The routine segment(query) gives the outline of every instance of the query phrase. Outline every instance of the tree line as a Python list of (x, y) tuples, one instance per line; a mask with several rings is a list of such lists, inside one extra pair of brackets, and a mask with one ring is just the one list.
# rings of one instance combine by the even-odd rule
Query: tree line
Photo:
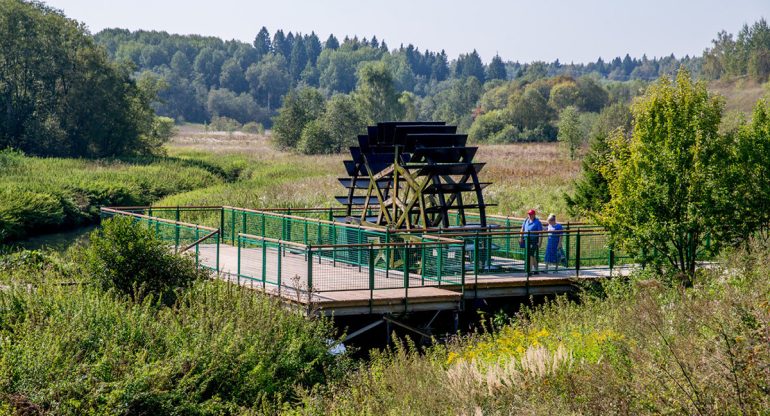
[[(107, 29), (95, 34), (96, 41), (105, 47), (112, 58), (119, 62), (129, 62), (135, 66), (138, 79), (155, 78), (160, 86), (159, 99), (153, 106), (159, 114), (186, 121), (207, 122), (213, 117), (228, 117), (243, 123), (254, 121), (269, 125), (284, 96), (294, 88), (315, 87), (328, 98), (337, 93), (349, 94), (356, 89), (360, 64), (367, 62), (383, 62), (391, 73), (395, 89), (400, 93), (406, 91), (419, 98), (441, 98), (441, 92), (458, 87), (456, 83), (474, 77), (480, 86), (468, 85), (480, 95), (480, 87), (489, 81), (548, 78), (562, 75), (574, 78), (586, 76), (614, 81), (653, 80), (662, 75), (673, 75), (682, 65), (697, 74), (700, 70), (701, 58), (687, 56), (680, 59), (672, 55), (659, 58), (616, 57), (606, 62), (601, 58), (587, 64), (563, 64), (558, 61), (525, 63), (506, 62), (498, 55), (485, 64), (475, 50), (450, 60), (445, 51), (423, 51), (411, 44), (390, 49), (384, 40), (353, 37), (340, 40), (333, 34), (322, 41), (315, 33), (305, 34), (276, 30), (273, 34), (262, 26), (252, 43), (193, 35), (175, 35), (164, 32), (118, 29)], [(467, 110), (461, 106), (454, 111)]]

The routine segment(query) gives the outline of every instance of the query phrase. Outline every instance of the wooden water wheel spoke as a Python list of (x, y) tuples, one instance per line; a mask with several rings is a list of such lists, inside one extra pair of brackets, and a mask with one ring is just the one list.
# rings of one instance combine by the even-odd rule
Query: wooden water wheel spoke
[[(467, 210), (478, 210), (480, 214), (480, 227), (486, 227), (485, 208), (482, 191), (489, 183), (479, 181), (478, 174), (485, 164), (472, 162), (478, 148), (466, 146), (467, 134), (457, 134), (455, 126), (449, 126), (442, 122), (387, 122), (367, 127), (367, 134), (358, 136), (359, 146), (349, 148), (353, 160), (345, 160), (345, 166), (350, 178), (340, 178), (340, 182), (348, 189), (347, 197), (336, 197), (347, 207), (348, 219), (354, 210), (361, 209), (360, 221), (390, 228), (430, 228), (450, 226), (450, 210), (457, 212), (459, 224), (467, 224), (465, 217)], [(466, 192), (474, 196), (470, 199), (462, 197)], [(369, 216), (369, 209), (375, 211)]]

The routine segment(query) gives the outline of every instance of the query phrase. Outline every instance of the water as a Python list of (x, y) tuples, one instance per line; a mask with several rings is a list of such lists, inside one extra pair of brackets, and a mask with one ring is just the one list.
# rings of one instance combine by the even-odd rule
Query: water
[(60, 232), (46, 234), (30, 237), (24, 240), (16, 241), (4, 245), (0, 244), (0, 248), (15, 249), (22, 248), (20, 249), (34, 250), (47, 249), (62, 253), (73, 246), (87, 244), (90, 233), (98, 226), (94, 225), (88, 225), (77, 228)]

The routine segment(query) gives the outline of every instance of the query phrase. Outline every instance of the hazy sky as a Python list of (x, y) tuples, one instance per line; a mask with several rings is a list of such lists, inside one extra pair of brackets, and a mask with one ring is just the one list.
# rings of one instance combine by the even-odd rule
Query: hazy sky
[(563, 63), (593, 61), (601, 55), (605, 60), (628, 53), (634, 56), (699, 55), (721, 29), (735, 34), (744, 23), (752, 23), (761, 17), (770, 18), (770, 0), (706, 0), (700, 1), (656, 0), (636, 1), (584, 0), (475, 1), (397, 0), (370, 2), (363, 0), (284, 0), (258, 1), (208, 0), (135, 0), (127, 1), (49, 0), (48, 4), (64, 11), (67, 16), (84, 22), (93, 33), (108, 27), (167, 31), (171, 33), (208, 35), (251, 42), (260, 28), (265, 25), (272, 34), (276, 30), (318, 34), (322, 41), (332, 32), (341, 40), (345, 35), (384, 39), (391, 48), (411, 43), (423, 50), (445, 50), (451, 59), (476, 48), (486, 63), (497, 52), (505, 60), (531, 61), (560, 59)]

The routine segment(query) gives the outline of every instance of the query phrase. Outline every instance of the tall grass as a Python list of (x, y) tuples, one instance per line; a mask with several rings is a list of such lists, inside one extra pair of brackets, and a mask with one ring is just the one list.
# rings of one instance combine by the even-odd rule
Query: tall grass
[(473, 335), (450, 346), (433, 348), (423, 355), (405, 346), (377, 356), (340, 385), (308, 404), (314, 412), (344, 414), (760, 414), (770, 408), (770, 367), (770, 308), (767, 303), (770, 298), (770, 246), (759, 242), (751, 252), (734, 253), (721, 267), (703, 272), (693, 289), (668, 288), (658, 280), (637, 276), (629, 281), (611, 281), (598, 292), (585, 292), (579, 304), (560, 298), (544, 306), (525, 310), (508, 324), (489, 333)]
[(27, 235), (93, 222), (98, 218), (98, 207), (104, 205), (145, 205), (167, 195), (224, 182), (225, 176), (236, 174), (233, 167), (202, 163), (198, 161), (167, 158), (141, 159), (126, 161), (27, 157), (15, 152), (3, 151), (0, 155), (0, 240), (21, 238)]
[[(203, 280), (184, 292), (174, 307), (160, 307), (151, 298), (135, 304), (80, 281), (76, 266), (69, 271), (56, 269), (44, 255), (36, 260), (15, 258), (4, 266), (0, 263), (0, 413), (104, 414), (232, 414), (275, 412), (286, 402), (296, 401), (298, 389), (307, 389), (339, 376), (344, 359), (328, 353), (334, 330), (326, 319), (308, 319), (259, 294), (231, 285)], [(46, 282), (31, 283), (22, 276), (39, 273), (41, 269), (48, 270)], [(20, 268), (29, 268), (26, 273), (17, 273)]]
[[(342, 161), (350, 156), (346, 154), (327, 156), (306, 156), (277, 151), (262, 136), (246, 135), (233, 136), (189, 133), (174, 139), (169, 149), (171, 155), (183, 158), (209, 158), (215, 161), (236, 156), (248, 159), (247, 166), (238, 182), (217, 185), (171, 196), (158, 201), (156, 205), (229, 205), (250, 208), (286, 207), (338, 206), (334, 195), (346, 195), (337, 178), (346, 176)], [(494, 182), (485, 191), (485, 202), (499, 205), (489, 208), (488, 213), (521, 216), (531, 207), (544, 213), (553, 212), (560, 214), (559, 219), (568, 219), (563, 194), (572, 190), (572, 182), (580, 173), (579, 161), (571, 161), (557, 144), (534, 143), (510, 145), (482, 145), (475, 159), (488, 163), (480, 175), (480, 180)]]

